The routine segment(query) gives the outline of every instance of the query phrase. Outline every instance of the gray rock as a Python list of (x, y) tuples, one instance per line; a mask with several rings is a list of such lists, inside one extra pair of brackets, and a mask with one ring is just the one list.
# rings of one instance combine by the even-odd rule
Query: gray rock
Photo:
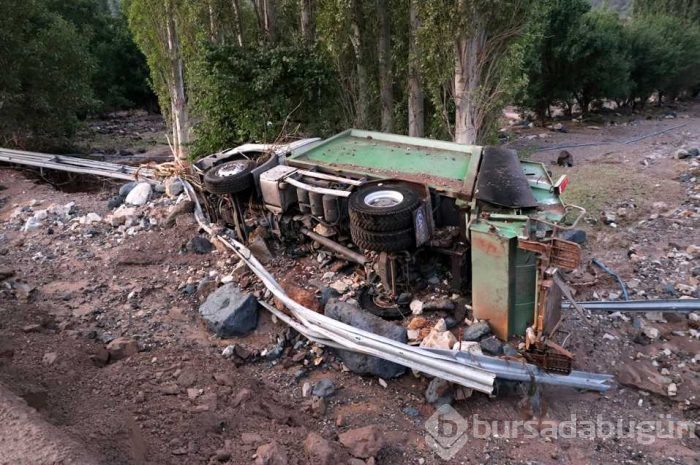
[(463, 340), (468, 341), (478, 341), (482, 337), (490, 333), (490, 327), (486, 321), (479, 321), (466, 328), (463, 335)]
[(199, 308), (199, 313), (205, 320), (209, 328), (221, 337), (242, 336), (256, 329), (259, 315), (258, 303), (253, 295), (242, 292), (233, 282), (223, 286), (210, 295)]
[(565, 240), (574, 242), (582, 245), (586, 243), (587, 236), (585, 231), (580, 229), (575, 229), (573, 230), (567, 230), (562, 232), (561, 237)]
[(312, 395), (325, 398), (332, 396), (335, 392), (335, 386), (332, 380), (326, 378), (321, 379), (313, 385)]
[(431, 380), (425, 392), (425, 398), (428, 403), (437, 404), (451, 403), (452, 398), (451, 391), (451, 387), (449, 382), (443, 379), (435, 377)]
[(175, 197), (179, 195), (184, 191), (184, 187), (180, 179), (173, 177), (166, 179), (165, 184), (165, 190), (166, 194), (170, 197)]
[(136, 206), (140, 206), (146, 204), (151, 196), (152, 190), (151, 184), (145, 182), (141, 182), (136, 185), (127, 195), (125, 199), (125, 203)]
[(420, 416), (420, 412), (414, 407), (410, 406), (405, 406), (402, 410), (403, 413), (410, 417), (416, 417)]
[(700, 150), (697, 148), (693, 148), (689, 150), (688, 149), (688, 153), (689, 157), (696, 157), (700, 156)]
[(129, 194), (138, 183), (139, 182), (132, 181), (122, 185), (119, 191), (119, 195), (125, 197)]
[(188, 251), (193, 252), (199, 254), (205, 254), (210, 252), (213, 250), (213, 246), (211, 242), (206, 238), (202, 236), (198, 235), (191, 239), (188, 243), (186, 247)]
[(109, 199), (107, 204), (108, 208), (112, 210), (117, 208), (124, 203), (125, 197), (125, 196), (118, 195)]
[(689, 157), (689, 153), (688, 151), (683, 149), (680, 149), (676, 151), (675, 156), (678, 159), (685, 159)]
[(503, 352), (503, 343), (499, 339), (494, 336), (491, 336), (480, 341), (480, 346), (483, 352), (490, 355), (501, 355)]
[[(350, 325), (356, 328), (364, 330), (404, 343), (408, 341), (407, 332), (405, 328), (384, 320), (348, 303), (339, 301), (331, 298), (325, 308), (325, 315), (329, 317)], [(338, 355), (348, 368), (352, 371), (359, 374), (368, 374), (386, 379), (398, 377), (405, 373), (406, 369), (404, 366), (375, 357), (343, 350), (337, 350)]]
[(503, 351), (504, 355), (512, 357), (518, 356), (519, 354), (518, 350), (509, 345), (504, 345), (503, 347)]
[(158, 193), (164, 193), (166, 192), (166, 188), (164, 184), (162, 183), (158, 183), (153, 186), (153, 190)]
[(429, 300), (424, 302), (422, 308), (423, 311), (434, 311), (441, 310), (450, 311), (454, 310), (455, 306), (454, 302), (448, 298), (444, 297), (433, 300)]

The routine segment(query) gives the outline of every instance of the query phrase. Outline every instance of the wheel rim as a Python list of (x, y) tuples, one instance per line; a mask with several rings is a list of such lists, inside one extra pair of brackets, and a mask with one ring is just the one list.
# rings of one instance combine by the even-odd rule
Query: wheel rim
[(381, 190), (367, 194), (364, 198), (364, 203), (368, 206), (378, 208), (387, 208), (395, 206), (403, 202), (404, 196), (400, 192), (393, 190)]
[(246, 167), (244, 163), (227, 163), (218, 170), (217, 174), (222, 177), (227, 177), (235, 175), (242, 172)]

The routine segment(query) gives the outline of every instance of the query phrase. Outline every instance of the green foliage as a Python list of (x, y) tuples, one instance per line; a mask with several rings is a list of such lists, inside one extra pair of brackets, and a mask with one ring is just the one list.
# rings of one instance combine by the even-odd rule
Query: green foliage
[(273, 142), (281, 135), (293, 134), (327, 136), (340, 129), (339, 119), (337, 76), (328, 64), (314, 52), (305, 48), (284, 46), (270, 47), (241, 48), (236, 46), (210, 47), (204, 56), (196, 65), (193, 75), (195, 89), (194, 110), (200, 122), (194, 127), (197, 138), (193, 148), (194, 157), (249, 141)]
[(623, 27), (617, 15), (611, 11), (599, 10), (593, 10), (583, 16), (576, 32), (565, 45), (568, 53), (566, 60), (571, 64), (575, 82), (571, 90), (584, 113), (588, 110), (590, 103), (597, 99), (607, 99), (620, 100), (625, 99), (629, 94), (631, 84), (629, 80), (629, 72), (630, 66), (625, 45)]
[(0, 67), (3, 71), (0, 75), (0, 144), (32, 148), (57, 148), (65, 145), (78, 124), (78, 115), (88, 110), (94, 103), (92, 96), (91, 79), (94, 62), (89, 52), (84, 38), (72, 24), (47, 8), (44, 2), (37, 0), (3, 0), (0, 5)]
[(628, 48), (632, 65), (631, 78), (633, 85), (630, 98), (643, 104), (655, 91), (670, 95), (677, 95), (685, 89), (691, 89), (700, 83), (700, 26), (689, 24), (678, 17), (655, 15), (636, 17), (628, 29)]
[(148, 72), (144, 58), (133, 41), (127, 27), (126, 20), (121, 11), (111, 12), (108, 6), (107, 0), (44, 0), (48, 8), (73, 24), (82, 36), (95, 63), (92, 84), (97, 103), (95, 110), (108, 111), (136, 107), (152, 106), (154, 97), (148, 86)]
[(633, 12), (635, 17), (657, 15), (668, 16), (672, 16), (685, 19), (696, 24), (700, 23), (700, 0), (634, 0)]

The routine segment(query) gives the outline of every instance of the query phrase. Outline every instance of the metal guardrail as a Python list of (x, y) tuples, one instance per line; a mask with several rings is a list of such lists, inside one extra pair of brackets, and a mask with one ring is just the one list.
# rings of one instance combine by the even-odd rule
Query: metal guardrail
[(48, 154), (0, 148), (0, 161), (15, 164), (83, 174), (87, 174), (131, 181), (138, 181), (155, 182), (155, 174), (154, 170), (143, 168), (138, 168), (120, 164), (86, 159), (72, 156)]
[[(691, 313), (695, 311), (700, 311), (700, 299), (680, 299), (678, 300), (659, 300), (637, 301), (599, 301), (577, 302), (579, 306), (591, 311), (626, 312), (651, 312), (655, 311), (668, 312)], [(563, 301), (562, 305), (569, 308), (574, 306), (568, 301)]]

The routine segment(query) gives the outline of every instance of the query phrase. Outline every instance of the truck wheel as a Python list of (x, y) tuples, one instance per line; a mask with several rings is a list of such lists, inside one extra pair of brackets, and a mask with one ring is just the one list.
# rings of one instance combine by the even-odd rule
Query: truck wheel
[(389, 232), (377, 232), (364, 230), (351, 223), (350, 228), (351, 236), (354, 243), (359, 247), (366, 250), (389, 252), (394, 252), (409, 249), (415, 246), (415, 237), (414, 228), (412, 227), (401, 230)]
[(392, 185), (374, 185), (357, 189), (349, 198), (349, 213), (351, 225), (366, 231), (380, 232), (397, 231), (413, 227), (413, 211), (417, 208), (420, 201), (417, 193), (405, 185), (394, 184)]
[(204, 187), (208, 192), (216, 194), (231, 194), (241, 192), (251, 187), (253, 180), (251, 172), (255, 165), (253, 161), (247, 160), (236, 160), (219, 165), (212, 168), (207, 171), (204, 176)]

